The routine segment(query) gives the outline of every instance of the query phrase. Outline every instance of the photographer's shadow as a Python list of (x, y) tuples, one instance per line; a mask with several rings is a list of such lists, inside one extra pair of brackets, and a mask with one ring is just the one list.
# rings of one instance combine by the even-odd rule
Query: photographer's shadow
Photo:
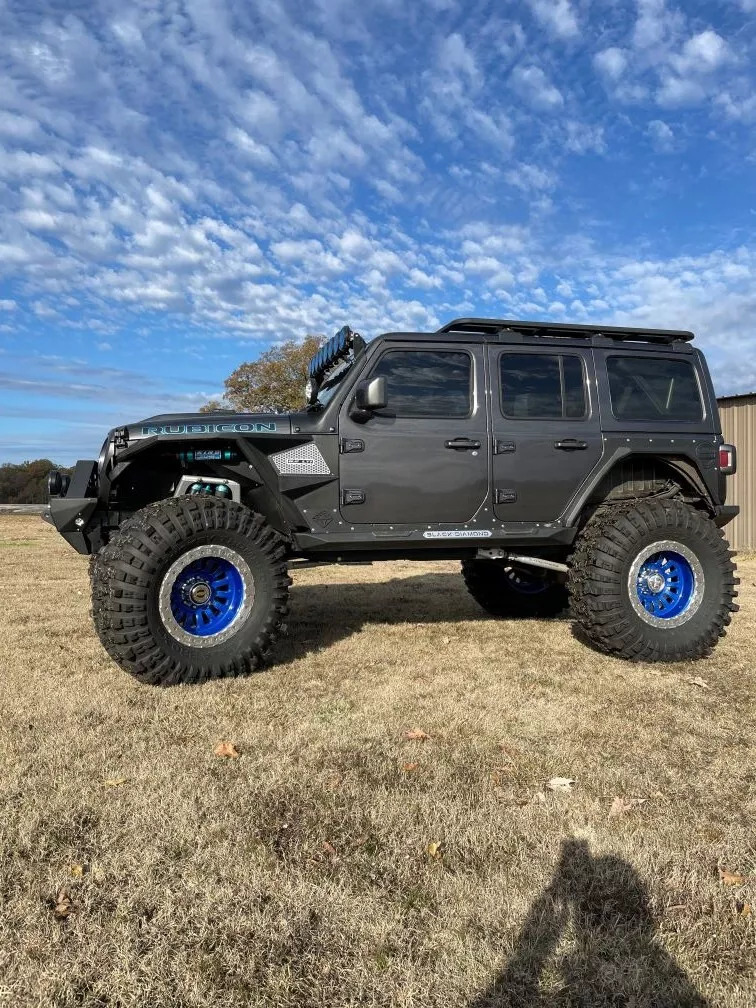
[[(674, 960), (654, 942), (655, 928), (646, 887), (630, 864), (614, 856), (592, 857), (586, 842), (570, 839), (563, 842), (560, 858), (551, 882), (535, 902), (516, 940), (513, 955), (493, 984), (470, 1003), (469, 1008), (568, 1008), (610, 1006), (626, 1008), (707, 1008), (708, 1004)], [(548, 992), (541, 984), (548, 966)], [(562, 938), (567, 938), (564, 949), (558, 947)]]

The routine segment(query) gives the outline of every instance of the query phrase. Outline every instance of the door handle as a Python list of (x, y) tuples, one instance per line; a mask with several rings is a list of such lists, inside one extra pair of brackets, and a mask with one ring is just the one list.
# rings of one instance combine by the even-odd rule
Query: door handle
[(571, 438), (569, 438), (554, 442), (554, 448), (568, 451), (572, 450), (582, 450), (587, 449), (588, 445), (587, 442)]
[(461, 437), (456, 439), (445, 441), (445, 448), (459, 451), (462, 450), (476, 450), (481, 448), (481, 442), (476, 440)]

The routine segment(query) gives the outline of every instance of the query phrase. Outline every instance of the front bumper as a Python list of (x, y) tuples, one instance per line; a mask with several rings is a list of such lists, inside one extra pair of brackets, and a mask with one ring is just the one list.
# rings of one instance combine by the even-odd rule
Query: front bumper
[(92, 553), (97, 547), (93, 540), (90, 524), (99, 502), (97, 495), (97, 463), (93, 460), (83, 460), (76, 463), (66, 495), (50, 497), (48, 512), (42, 517), (54, 526), (67, 542), (78, 552), (86, 555)]

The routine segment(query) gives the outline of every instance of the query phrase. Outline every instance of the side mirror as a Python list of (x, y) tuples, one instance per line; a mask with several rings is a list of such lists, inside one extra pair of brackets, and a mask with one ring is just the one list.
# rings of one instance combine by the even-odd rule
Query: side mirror
[(355, 395), (355, 404), (358, 410), (366, 412), (371, 412), (385, 408), (388, 402), (387, 383), (385, 376), (381, 376), (368, 381), (361, 382), (357, 387)]
[(371, 417), (375, 411), (385, 408), (388, 402), (386, 377), (381, 376), (368, 381), (363, 381), (358, 384), (355, 392), (353, 404), (350, 410), (350, 416), (355, 422), (366, 423)]

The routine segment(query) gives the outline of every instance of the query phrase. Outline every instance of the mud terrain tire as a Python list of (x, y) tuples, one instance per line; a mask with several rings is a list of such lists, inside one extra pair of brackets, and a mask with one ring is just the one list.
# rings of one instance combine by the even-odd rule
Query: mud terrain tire
[(285, 627), (288, 608), (288, 577), (283, 540), (262, 517), (237, 503), (209, 498), (178, 497), (151, 504), (127, 519), (90, 564), (94, 624), (103, 646), (116, 663), (144, 683), (163, 685), (194, 683), (213, 678), (241, 675), (257, 669)]
[(725, 633), (733, 612), (737, 611), (735, 565), (722, 532), (706, 514), (680, 501), (645, 501), (613, 506), (593, 518), (579, 536), (572, 559), (569, 586), (572, 613), (585, 636), (601, 651), (634, 661), (675, 662), (706, 657)]

